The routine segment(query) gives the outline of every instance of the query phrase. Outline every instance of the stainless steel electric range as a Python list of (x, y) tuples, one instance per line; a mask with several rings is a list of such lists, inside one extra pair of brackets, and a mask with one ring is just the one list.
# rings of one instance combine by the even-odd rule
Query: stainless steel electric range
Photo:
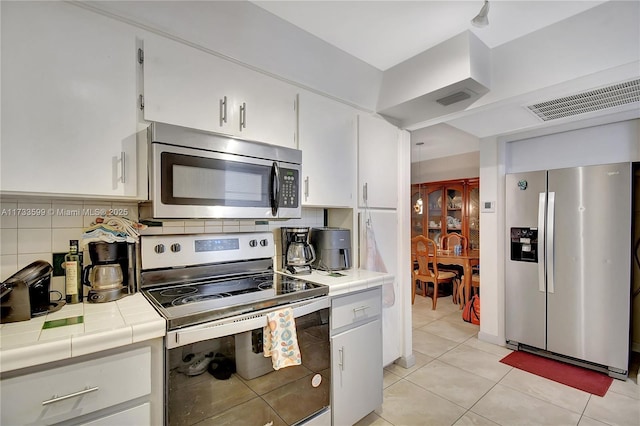
[[(329, 302), (328, 287), (278, 273), (273, 269), (275, 252), (273, 233), (252, 233), (142, 236), (141, 241), (141, 291), (167, 321), (166, 353), (166, 423), (183, 425), (194, 424), (200, 421), (263, 424), (273, 423), (300, 424), (320, 416), (330, 416), (329, 404), (330, 394)], [(286, 368), (286, 375), (273, 369), (271, 358), (264, 356), (262, 349), (263, 328), (267, 325), (266, 315), (270, 312), (290, 307), (294, 314), (297, 337), (302, 358), (302, 365)], [(264, 385), (267, 374), (269, 386)]]

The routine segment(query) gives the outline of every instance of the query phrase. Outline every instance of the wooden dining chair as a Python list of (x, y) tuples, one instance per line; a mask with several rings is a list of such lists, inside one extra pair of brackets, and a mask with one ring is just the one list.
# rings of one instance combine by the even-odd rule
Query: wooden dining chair
[(456, 277), (455, 272), (439, 271), (437, 263), (437, 251), (438, 247), (435, 241), (421, 235), (412, 239), (412, 253), (414, 253), (418, 265), (418, 269), (414, 270), (412, 289), (412, 305), (415, 301), (416, 288), (420, 283), (422, 286), (422, 294), (426, 297), (429, 284), (433, 285), (432, 302), (432, 310), (436, 309), (438, 293), (438, 284), (446, 282), (452, 282)]
[[(447, 265), (441, 264), (437, 266), (443, 271), (454, 272), (456, 275), (456, 279), (453, 285), (453, 302), (462, 306), (464, 300), (463, 293), (459, 291), (462, 287), (463, 279), (462, 281), (463, 267), (458, 265)], [(456, 245), (461, 245), (464, 252), (468, 248), (468, 241), (466, 237), (458, 233), (453, 232), (444, 235), (440, 240), (439, 244), (441, 250), (453, 251)]]
[(440, 249), (445, 250), (452, 250), (457, 245), (461, 245), (463, 250), (466, 250), (468, 246), (468, 242), (466, 237), (458, 233), (448, 233), (441, 237), (440, 242)]
[[(473, 272), (471, 278), (471, 293), (469, 296), (469, 300), (473, 294), (479, 294), (480, 290), (480, 280), (479, 267), (474, 265)], [(460, 308), (463, 309), (464, 297), (464, 274), (458, 284), (458, 296), (460, 299)], [(456, 285), (456, 283), (453, 284)]]

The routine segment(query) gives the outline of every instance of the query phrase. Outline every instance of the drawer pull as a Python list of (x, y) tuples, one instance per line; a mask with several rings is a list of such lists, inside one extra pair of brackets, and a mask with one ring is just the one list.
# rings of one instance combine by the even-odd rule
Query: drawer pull
[(94, 392), (99, 390), (99, 387), (93, 387), (91, 388), (86, 388), (83, 390), (59, 397), (54, 395), (54, 397), (53, 398), (46, 401), (43, 401), (42, 404), (44, 406), (72, 398), (84, 395), (89, 393)]
[(370, 306), (366, 305), (361, 306), (356, 308), (353, 308), (353, 312), (355, 316), (356, 315), (358, 311), (365, 311), (365, 310), (370, 308)]

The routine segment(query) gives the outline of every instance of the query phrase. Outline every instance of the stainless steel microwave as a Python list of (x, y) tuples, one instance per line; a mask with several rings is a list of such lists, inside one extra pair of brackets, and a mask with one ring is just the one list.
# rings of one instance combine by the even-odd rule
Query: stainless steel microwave
[(149, 202), (140, 205), (140, 217), (144, 219), (284, 219), (301, 217), (301, 194), (300, 183), (302, 154), (300, 150), (257, 142), (237, 139), (228, 136), (155, 122), (148, 128), (149, 150)]

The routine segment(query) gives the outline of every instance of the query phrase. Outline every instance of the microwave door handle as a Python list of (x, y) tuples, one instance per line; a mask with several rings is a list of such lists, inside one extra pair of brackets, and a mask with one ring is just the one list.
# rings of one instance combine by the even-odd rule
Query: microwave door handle
[(280, 187), (279, 189), (280, 181), (280, 173), (278, 164), (275, 161), (272, 166), (271, 175), (271, 186), (270, 190), (272, 215), (277, 217), (279, 205), (279, 199)]

